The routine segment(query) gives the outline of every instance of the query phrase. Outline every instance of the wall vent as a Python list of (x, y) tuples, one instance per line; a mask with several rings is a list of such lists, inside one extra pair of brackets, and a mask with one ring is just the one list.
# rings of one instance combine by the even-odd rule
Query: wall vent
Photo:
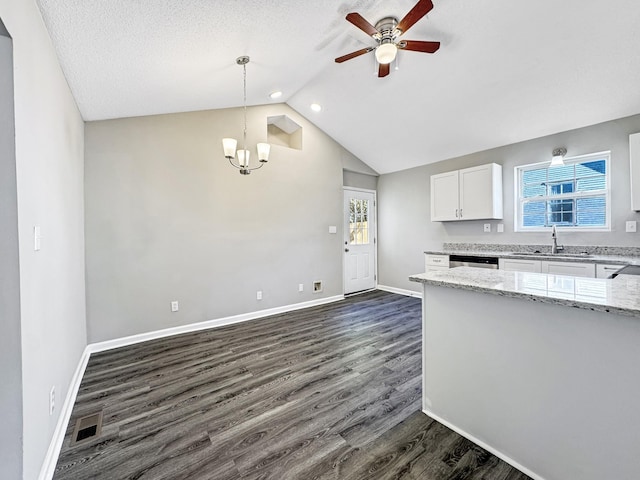
[(98, 437), (101, 433), (103, 414), (102, 410), (99, 412), (94, 414), (79, 418), (76, 422), (72, 438), (72, 445), (92, 438)]

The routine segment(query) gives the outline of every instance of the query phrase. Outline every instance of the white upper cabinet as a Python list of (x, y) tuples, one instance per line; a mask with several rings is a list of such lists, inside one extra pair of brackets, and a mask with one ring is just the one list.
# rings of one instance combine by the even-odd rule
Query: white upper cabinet
[(431, 221), (445, 221), (491, 219), (503, 219), (502, 190), (502, 166), (493, 163), (431, 176)]
[(640, 211), (640, 133), (629, 135), (630, 151), (630, 166), (631, 188), (631, 208), (636, 211)]

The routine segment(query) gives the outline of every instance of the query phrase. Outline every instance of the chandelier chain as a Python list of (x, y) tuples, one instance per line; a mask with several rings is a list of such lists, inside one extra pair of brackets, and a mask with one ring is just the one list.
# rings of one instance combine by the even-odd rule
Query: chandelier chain
[(246, 63), (243, 63), (243, 81), (244, 89), (243, 93), (244, 113), (244, 120), (243, 143), (243, 149), (246, 153), (246, 147), (247, 125), (247, 97), (246, 90), (247, 92), (246, 83)]

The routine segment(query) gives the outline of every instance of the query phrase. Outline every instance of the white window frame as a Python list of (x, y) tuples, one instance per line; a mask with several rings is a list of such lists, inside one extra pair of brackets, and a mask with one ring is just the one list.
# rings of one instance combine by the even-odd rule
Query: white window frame
[[(601, 227), (587, 226), (589, 227), (569, 226), (562, 226), (558, 225), (557, 228), (565, 231), (598, 232), (611, 231), (611, 173), (610, 169), (611, 161), (611, 151), (603, 151), (594, 153), (571, 157), (565, 157), (564, 164), (570, 164), (581, 163), (590, 160), (605, 160), (606, 184), (606, 192), (598, 191), (606, 194), (606, 224)], [(524, 171), (541, 168), (549, 165), (549, 162), (540, 162), (538, 163), (516, 166), (514, 169), (514, 227), (515, 232), (546, 232), (550, 231), (552, 227), (525, 227), (522, 225), (524, 200), (522, 196), (522, 177)], [(582, 193), (575, 192), (568, 194), (565, 198), (577, 198), (593, 196), (594, 191)]]

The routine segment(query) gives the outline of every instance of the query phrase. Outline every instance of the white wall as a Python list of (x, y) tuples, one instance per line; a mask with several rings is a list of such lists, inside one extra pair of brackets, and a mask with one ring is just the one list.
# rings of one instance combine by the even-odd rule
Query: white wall
[(0, 18), (0, 233), (0, 323), (2, 327), (0, 338), (0, 380), (2, 384), (0, 391), (0, 467), (0, 478), (21, 478), (22, 472), (22, 378), (20, 336), (20, 302), (18, 248), (17, 196), (16, 187), (14, 129), (12, 43)]
[[(244, 177), (224, 159), (220, 140), (226, 136), (239, 138), (242, 130), (242, 108), (90, 122), (86, 125), (86, 221), (88, 330), (90, 343), (233, 315), (319, 299), (342, 294), (342, 164), (343, 148), (285, 104), (248, 108), (248, 146), (266, 138), (266, 117), (285, 114), (303, 127), (302, 151), (273, 144), (268, 165)], [(324, 292), (312, 294), (312, 281), (322, 280)], [(170, 301), (180, 301), (180, 312), (170, 312)], [(338, 234), (328, 234), (330, 224), (338, 227)], [(256, 291), (263, 291), (263, 301), (256, 300)], [(299, 284), (304, 283), (304, 293), (298, 293)]]
[[(612, 232), (560, 232), (560, 244), (570, 245), (640, 246), (640, 234), (625, 233), (625, 221), (640, 220), (640, 213), (631, 211), (629, 171), (629, 133), (640, 132), (640, 115), (561, 133), (407, 170), (380, 176), (378, 180), (379, 284), (418, 291), (416, 284), (407, 280), (409, 275), (424, 271), (424, 250), (440, 250), (444, 242), (512, 244), (550, 244), (548, 233), (514, 232), (514, 167), (549, 160), (553, 149), (562, 146), (568, 148), (568, 157), (607, 150), (611, 150), (612, 220)], [(501, 164), (503, 168), (504, 219), (499, 221), (430, 222), (430, 175), (492, 162)], [(483, 233), (483, 223), (492, 223), (492, 233)], [(496, 233), (496, 223), (504, 223), (505, 233)]]
[[(51, 439), (70, 382), (86, 343), (84, 272), (83, 195), (83, 123), (59, 65), (38, 9), (33, 1), (17, 0), (0, 0), (0, 16), (13, 38), (16, 167), (18, 215), (23, 403), (23, 478), (31, 480), (37, 477)], [(36, 253), (33, 248), (33, 225), (42, 227), (42, 250)], [(56, 387), (57, 409), (51, 417), (48, 410), (49, 391), (52, 385)]]

